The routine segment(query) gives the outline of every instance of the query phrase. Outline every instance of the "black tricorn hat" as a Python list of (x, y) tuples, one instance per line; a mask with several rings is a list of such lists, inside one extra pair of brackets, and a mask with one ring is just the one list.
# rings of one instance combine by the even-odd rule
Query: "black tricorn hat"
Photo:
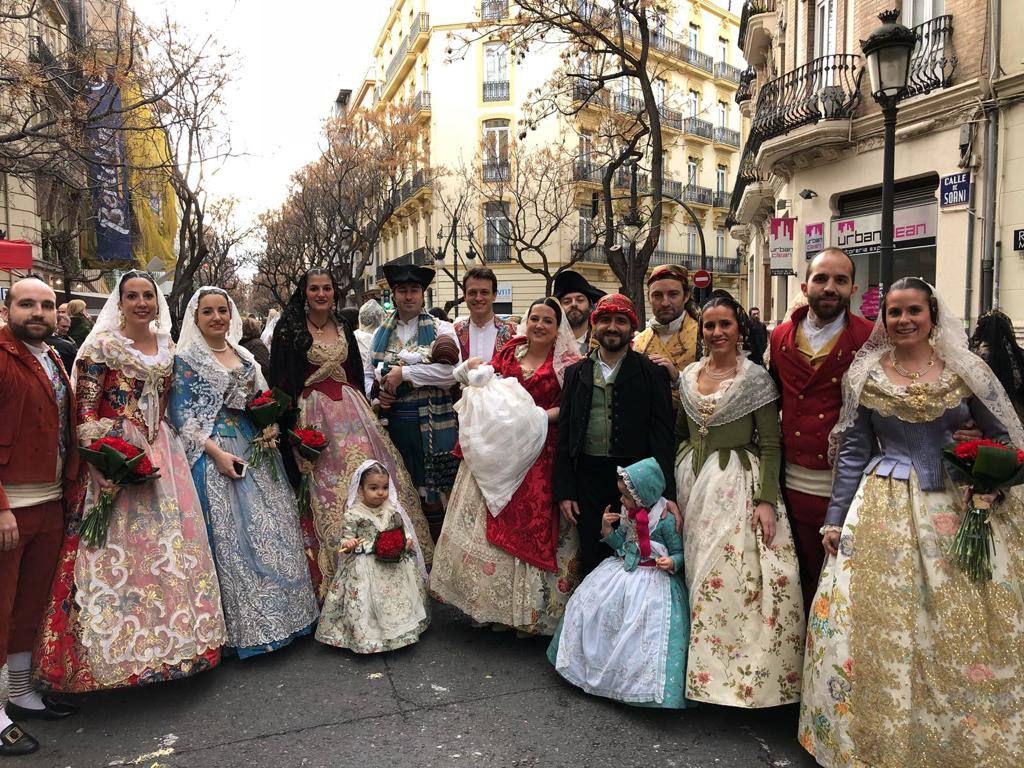
[(605, 292), (593, 286), (580, 274), (572, 270), (566, 270), (557, 274), (554, 280), (553, 289), (555, 297), (560, 299), (571, 293), (582, 293), (589, 299), (592, 304), (605, 295)]
[(408, 283), (415, 283), (426, 289), (431, 283), (435, 276), (435, 271), (430, 268), (421, 266), (404, 264), (383, 264), (382, 270), (390, 288), (394, 288), (401, 284)]

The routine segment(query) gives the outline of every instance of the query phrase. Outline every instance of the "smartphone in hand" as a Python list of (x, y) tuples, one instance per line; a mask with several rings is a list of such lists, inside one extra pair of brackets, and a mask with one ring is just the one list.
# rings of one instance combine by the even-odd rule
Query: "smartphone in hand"
[(245, 476), (247, 468), (247, 464), (243, 462), (239, 461), (233, 461), (233, 468), (235, 472), (240, 478)]

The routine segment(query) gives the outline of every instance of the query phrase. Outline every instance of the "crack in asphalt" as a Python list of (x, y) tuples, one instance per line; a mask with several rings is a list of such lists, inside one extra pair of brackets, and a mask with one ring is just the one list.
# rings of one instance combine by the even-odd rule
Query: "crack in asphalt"
[[(408, 722), (408, 715), (440, 710), (457, 705), (478, 703), (526, 693), (532, 693), (549, 690), (560, 687), (556, 684), (498, 693), (479, 697), (440, 702), (433, 704), (418, 704), (401, 696), (393, 686), (393, 692), (399, 703), (399, 711), (354, 717), (346, 719), (287, 729), (195, 747), (175, 749), (174, 757), (204, 752), (223, 747), (255, 742), (274, 737), (309, 732), (324, 728), (372, 721), (385, 718), (399, 716)], [(402, 701), (414, 707), (405, 711), (400, 707)]]

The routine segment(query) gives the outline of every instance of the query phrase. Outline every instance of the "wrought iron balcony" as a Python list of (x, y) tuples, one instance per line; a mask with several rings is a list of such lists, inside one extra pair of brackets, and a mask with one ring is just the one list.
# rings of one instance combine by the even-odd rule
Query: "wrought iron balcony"
[(783, 135), (797, 128), (826, 119), (844, 119), (852, 116), (860, 100), (860, 81), (863, 74), (859, 56), (851, 54), (836, 54), (815, 59), (764, 84), (759, 93), (751, 131), (762, 141)]
[(428, 169), (421, 169), (415, 173), (412, 179), (403, 186), (403, 201), (408, 199), (421, 189), (428, 187), (432, 184), (432, 172)]
[(435, 262), (434, 254), (429, 248), (423, 247), (419, 247), (407, 255), (411, 258), (411, 263), (418, 266), (433, 266)]
[(952, 78), (958, 62), (953, 46), (953, 19), (950, 14), (936, 17), (913, 28), (918, 36), (918, 42), (912, 54), (909, 73), (907, 92), (900, 98), (907, 98), (927, 93), (938, 88), (945, 88), (952, 84)]
[[(701, 52), (656, 29), (649, 31), (649, 41), (650, 47), (666, 55), (691, 64), (710, 73), (713, 71), (713, 58), (709, 55)], [(634, 19), (627, 17), (622, 17), (622, 27), (626, 36), (638, 42), (642, 39), (638, 22)]]
[(431, 110), (431, 93), (428, 91), (417, 92), (412, 102), (412, 110), (415, 112), (423, 112)]
[(741, 72), (738, 90), (734, 96), (734, 100), (738, 105), (751, 99), (753, 90), (752, 84), (756, 77), (756, 71), (751, 67)]
[(52, 51), (41, 35), (29, 35), (29, 61), (46, 66), (51, 65), (55, 62), (56, 58)]
[(709, 140), (713, 140), (713, 125), (708, 121), (693, 117), (684, 118), (683, 125), (684, 133), (705, 138)]
[(704, 205), (711, 206), (713, 199), (713, 191), (709, 188), (691, 184), (687, 184), (683, 189), (683, 199), (687, 202)]
[(507, 79), (502, 81), (489, 81), (483, 83), (483, 102), (508, 101), (510, 97), (510, 83)]
[(659, 249), (652, 254), (649, 263), (650, 267), (665, 265), (675, 265), (682, 266), (690, 270), (699, 269), (701, 258), (699, 254), (694, 253), (669, 251)]
[(483, 243), (484, 261), (490, 263), (506, 263), (512, 261), (511, 248), (508, 243), (497, 242), (497, 243)]
[(723, 144), (738, 148), (740, 145), (741, 137), (740, 132), (723, 126), (716, 126), (714, 129), (714, 143)]
[[(631, 185), (631, 174), (630, 168), (620, 167), (614, 175), (612, 184), (613, 188), (624, 189), (630, 189)], [(637, 188), (639, 192), (646, 192), (650, 190), (649, 177), (645, 174), (637, 173)]]
[(608, 103), (607, 92), (602, 89), (595, 90), (591, 84), (578, 81), (573, 83), (572, 94), (573, 101), (581, 101), (607, 107)]
[(574, 163), (573, 170), (573, 180), (576, 181), (599, 183), (601, 180), (600, 166), (588, 160), (583, 159), (579, 159)]
[(510, 167), (507, 159), (503, 160), (497, 160), (484, 162), (482, 170), (483, 180), (487, 182), (496, 182), (507, 181), (510, 177)]
[(494, 21), (503, 19), (508, 17), (509, 13), (509, 4), (508, 0), (483, 0), (481, 7), (481, 18), (485, 21)]
[(713, 204), (713, 208), (729, 208), (730, 204), (729, 195), (723, 190), (719, 190), (714, 193)]
[(625, 114), (635, 115), (645, 110), (645, 104), (644, 99), (623, 93), (614, 94), (613, 104), (615, 111)]
[(662, 104), (658, 106), (663, 128), (664, 126), (678, 131), (682, 129), (682, 113), (676, 110), (671, 109)]
[(776, 0), (747, 0), (744, 4), (741, 15), (737, 41), (739, 49), (744, 50), (746, 32), (751, 17), (763, 13), (774, 12), (776, 9)]
[(725, 62), (719, 61), (714, 63), (714, 74), (715, 78), (739, 84), (741, 82), (742, 70)]
[(401, 67), (411, 47), (420, 35), (429, 31), (430, 27), (429, 13), (419, 13), (413, 21), (408, 35), (401, 42), (386, 70), (385, 83), (389, 83)]
[(707, 258), (708, 267), (715, 273), (728, 274), (740, 274), (740, 259), (733, 257), (720, 257), (716, 256)]
[(679, 44), (681, 49), (680, 54), (680, 58), (684, 61), (692, 65), (709, 73), (713, 72), (713, 57), (696, 49), (684, 44)]
[(607, 259), (602, 247), (596, 244), (582, 244), (575, 240), (571, 245), (573, 257), (582, 262), (587, 263), (607, 263)]
[(681, 199), (683, 191), (683, 186), (682, 182), (668, 177), (663, 176), (662, 183), (662, 194)]

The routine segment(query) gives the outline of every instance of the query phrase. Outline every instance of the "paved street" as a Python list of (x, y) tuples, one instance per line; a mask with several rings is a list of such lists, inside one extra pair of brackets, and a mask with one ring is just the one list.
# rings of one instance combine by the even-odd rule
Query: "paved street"
[(543, 657), (546, 643), (472, 628), (449, 609), (437, 608), (433, 626), (418, 645), (395, 653), (363, 658), (307, 640), (270, 657), (242, 663), (233, 658), (214, 671), (189, 681), (83, 697), (83, 713), (63, 723), (32, 723), (32, 732), (44, 742), (39, 754), (16, 760), (17, 768), (87, 768), (107, 766), (246, 768), (421, 766), (584, 766), (710, 768), (749, 768), (755, 766), (813, 767), (795, 740), (796, 709), (747, 713), (708, 707), (682, 713), (635, 709), (585, 695), (560, 680)]

